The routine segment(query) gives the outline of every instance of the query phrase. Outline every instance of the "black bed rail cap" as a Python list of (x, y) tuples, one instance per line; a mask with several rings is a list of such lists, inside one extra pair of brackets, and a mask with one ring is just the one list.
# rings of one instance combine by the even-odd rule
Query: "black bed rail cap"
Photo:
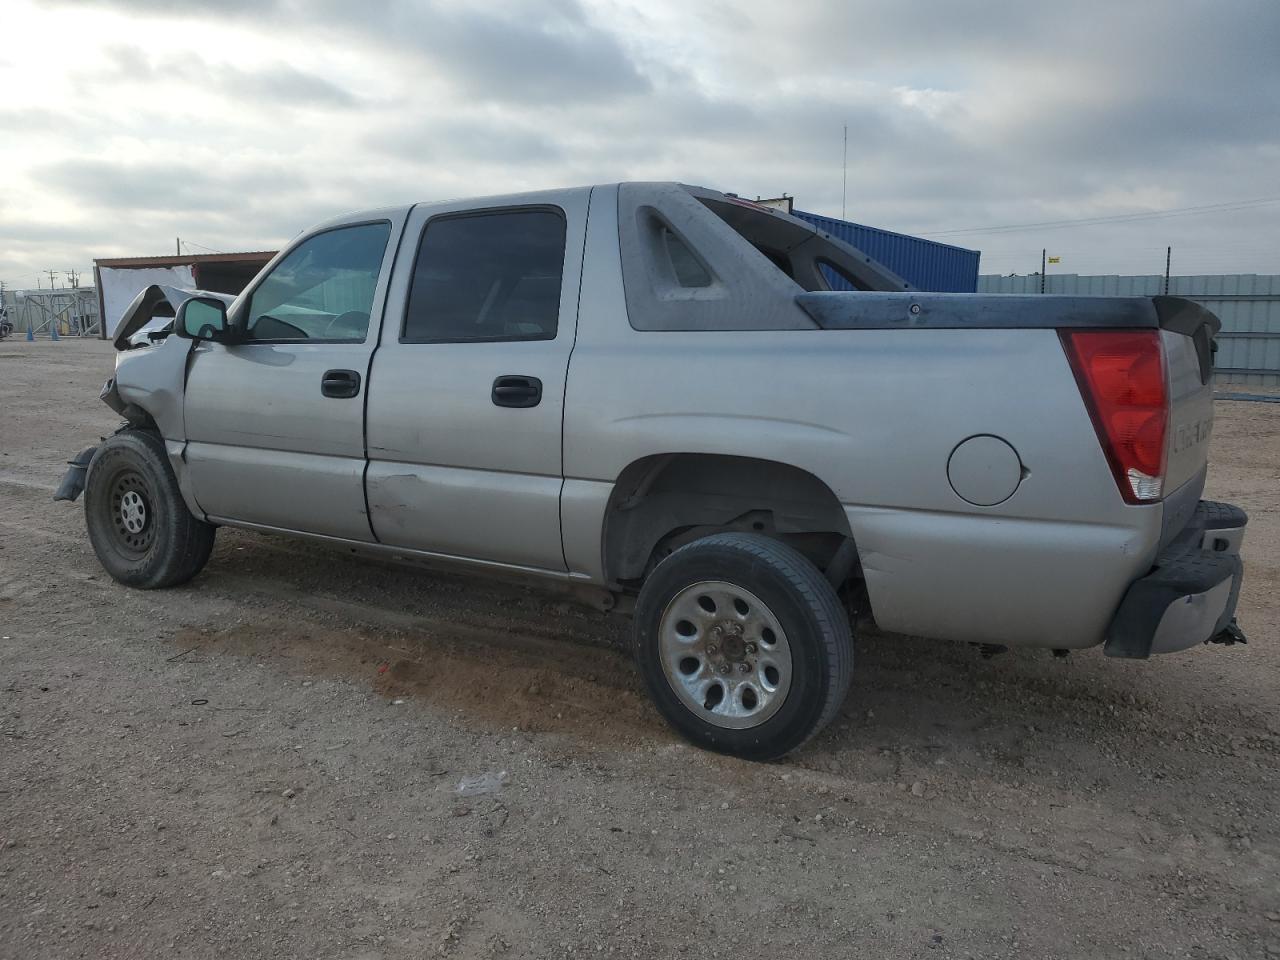
[(1175, 297), (1110, 297), (1047, 295), (899, 292), (822, 292), (801, 292), (795, 300), (822, 329), (1051, 329), (1108, 328), (1116, 329), (1167, 328), (1190, 334), (1209, 318), (1216, 334), (1218, 319), (1194, 302)]

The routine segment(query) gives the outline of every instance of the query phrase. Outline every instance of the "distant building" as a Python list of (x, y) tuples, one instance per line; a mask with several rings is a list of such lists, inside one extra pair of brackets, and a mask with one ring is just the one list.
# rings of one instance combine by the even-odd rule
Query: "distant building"
[(10, 335), (24, 333), (29, 329), (35, 334), (49, 337), (51, 328), (60, 336), (98, 336), (99, 304), (94, 287), (63, 287), (51, 290), (42, 288), (28, 289), (5, 289), (0, 300), (0, 321), (11, 326)]
[(172, 256), (110, 258), (94, 259), (94, 272), (97, 289), (99, 310), (103, 322), (100, 326), (100, 337), (111, 338), (124, 312), (140, 291), (155, 283), (185, 288), (192, 288), (224, 293), (238, 294), (275, 255), (275, 251)]
[[(785, 196), (777, 198), (761, 199), (752, 202), (784, 211), (805, 220), (824, 232), (855, 247), (896, 273), (919, 290), (937, 292), (976, 292), (981, 252), (800, 210), (793, 208), (794, 198)], [(833, 289), (850, 289), (847, 283), (831, 271), (826, 274)]]

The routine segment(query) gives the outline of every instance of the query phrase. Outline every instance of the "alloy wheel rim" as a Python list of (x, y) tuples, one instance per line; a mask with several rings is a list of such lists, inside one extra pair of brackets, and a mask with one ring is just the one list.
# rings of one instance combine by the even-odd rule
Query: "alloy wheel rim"
[(665, 676), (682, 705), (705, 722), (727, 729), (746, 729), (762, 725), (779, 710), (791, 688), (793, 674), (792, 654), (787, 636), (776, 616), (756, 595), (730, 582), (702, 581), (683, 588), (668, 604), (659, 623), (659, 653)]

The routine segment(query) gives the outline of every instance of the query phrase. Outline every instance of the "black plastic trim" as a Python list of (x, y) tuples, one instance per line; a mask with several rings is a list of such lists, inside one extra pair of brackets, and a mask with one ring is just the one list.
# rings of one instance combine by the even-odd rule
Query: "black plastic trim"
[(1205, 530), (1224, 530), (1241, 528), (1246, 526), (1248, 521), (1247, 513), (1241, 508), (1232, 504), (1212, 501), (1201, 501), (1198, 512), (1203, 514), (1204, 520), (1203, 526)]
[(1104, 651), (1107, 656), (1142, 659), (1149, 657), (1157, 628), (1169, 606), (1185, 596), (1207, 592), (1229, 577), (1233, 578), (1232, 592), (1224, 611), (1207, 640), (1213, 639), (1233, 621), (1243, 570), (1242, 560), (1238, 554), (1219, 553), (1200, 549), (1205, 531), (1238, 529), (1247, 525), (1247, 514), (1235, 505), (1201, 500), (1190, 519), (1171, 544), (1163, 548), (1150, 573), (1131, 584), (1107, 630)]
[(1217, 316), (1196, 302), (1180, 297), (1161, 295), (1152, 298), (1161, 328), (1192, 337), (1204, 325), (1211, 327), (1211, 335), (1215, 335), (1221, 330), (1221, 322)]
[(511, 408), (530, 408), (538, 406), (542, 398), (543, 386), (540, 378), (522, 375), (502, 375), (494, 380), (491, 390), (491, 402), (497, 406)]
[(84, 490), (87, 477), (87, 469), (97, 449), (96, 445), (84, 449), (68, 462), (69, 467), (53, 497), (54, 501), (61, 501), (74, 502)]
[(795, 301), (823, 329), (1145, 329), (1166, 329), (1190, 336), (1207, 323), (1215, 334), (1221, 325), (1217, 317), (1194, 302), (1175, 297), (1130, 297), (898, 292), (839, 292), (817, 291), (798, 294)]
[(358, 371), (347, 369), (331, 369), (322, 374), (321, 387), (322, 396), (330, 398), (350, 399), (359, 395), (362, 377)]
[[(1149, 657), (1157, 629), (1167, 609), (1181, 598), (1207, 592), (1229, 578), (1234, 578), (1232, 601), (1238, 591), (1242, 562), (1238, 555), (1210, 553), (1198, 549), (1162, 557), (1154, 571), (1131, 585), (1108, 629), (1104, 649), (1105, 654), (1113, 657), (1142, 659)], [(1234, 613), (1234, 602), (1229, 602), (1226, 608), (1228, 620)], [(1221, 629), (1219, 624), (1212, 634)]]

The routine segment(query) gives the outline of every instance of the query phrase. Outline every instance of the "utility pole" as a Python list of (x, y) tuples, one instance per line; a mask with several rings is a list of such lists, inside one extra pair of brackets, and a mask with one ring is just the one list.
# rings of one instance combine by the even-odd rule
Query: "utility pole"
[(68, 278), (69, 288), (71, 292), (68, 299), (67, 314), (70, 333), (75, 336), (82, 336), (81, 323), (81, 301), (79, 293), (78, 273), (74, 270), (64, 271), (64, 275)]
[(177, 256), (181, 256), (181, 242), (180, 238), (175, 238), (175, 251)]
[(1047, 248), (1042, 248), (1042, 256), (1040, 276), (1040, 293), (1043, 294), (1046, 292), (1046, 278), (1047, 256)]
[(1170, 283), (1171, 253), (1171, 246), (1168, 246), (1166, 253), (1166, 265), (1164, 278), (1163, 293), (1168, 296)]
[(44, 271), (48, 274), (50, 281), (50, 291), (54, 290), (55, 286), (55, 279), (56, 271), (51, 270)]

